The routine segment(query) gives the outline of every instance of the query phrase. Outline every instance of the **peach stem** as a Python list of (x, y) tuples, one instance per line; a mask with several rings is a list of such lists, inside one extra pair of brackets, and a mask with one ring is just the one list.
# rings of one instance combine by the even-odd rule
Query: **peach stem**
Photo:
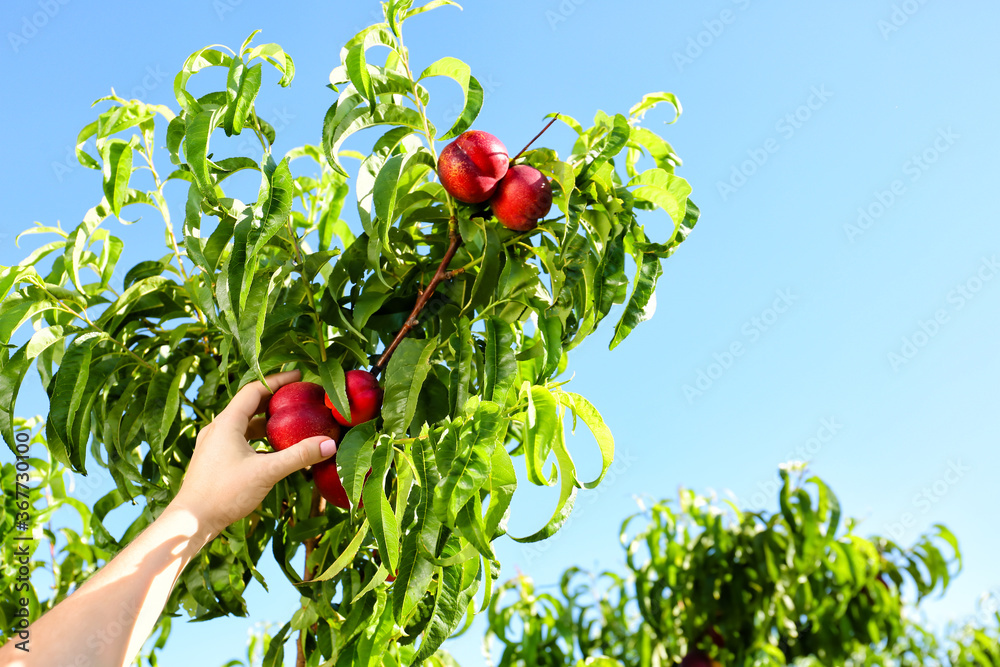
[(560, 114), (556, 113), (552, 119), (517, 155), (510, 159), (510, 163), (512, 163), (525, 152), (530, 148), (530, 147), (548, 128), (558, 120)]

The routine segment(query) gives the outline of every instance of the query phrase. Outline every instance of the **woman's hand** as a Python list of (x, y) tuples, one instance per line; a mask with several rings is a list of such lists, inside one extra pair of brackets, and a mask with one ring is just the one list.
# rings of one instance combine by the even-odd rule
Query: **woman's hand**
[(248, 441), (265, 437), (265, 420), (263, 416), (273, 391), (300, 378), (300, 371), (289, 371), (269, 376), (267, 380), (270, 390), (258, 381), (243, 387), (220, 414), (198, 434), (194, 453), (181, 488), (171, 506), (185, 509), (198, 518), (199, 524), (216, 535), (231, 524), (245, 517), (257, 508), (274, 485), (289, 474), (330, 457), (336, 452), (336, 443), (325, 436), (309, 438), (282, 451), (270, 453), (256, 452)]

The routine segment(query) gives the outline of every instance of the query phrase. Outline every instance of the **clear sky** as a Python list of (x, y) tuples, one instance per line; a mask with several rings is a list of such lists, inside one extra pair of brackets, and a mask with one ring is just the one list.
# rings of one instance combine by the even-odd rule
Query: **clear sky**
[[(946, 598), (930, 607), (934, 622), (968, 616), (980, 595), (1000, 589), (996, 508), (1000, 506), (1000, 386), (1000, 245), (995, 198), (1000, 148), (999, 5), (987, 0), (852, 0), (818, 4), (751, 0), (672, 3), (625, 0), (508, 0), (441, 9), (407, 23), (408, 45), (418, 68), (446, 54), (464, 59), (487, 89), (486, 105), (475, 127), (497, 135), (513, 149), (530, 139), (551, 111), (589, 119), (597, 109), (623, 113), (646, 92), (665, 90), (680, 95), (685, 115), (670, 127), (666, 110), (646, 118), (680, 153), (703, 219), (666, 267), (657, 292), (657, 314), (612, 353), (606, 349), (612, 331), (605, 327), (574, 352), (572, 389), (592, 399), (616, 435), (619, 463), (603, 487), (580, 497), (574, 521), (548, 543), (536, 548), (500, 541), (505, 579), (519, 569), (547, 585), (567, 566), (619, 568), (618, 523), (635, 509), (634, 495), (672, 496), (679, 485), (733, 496), (743, 507), (776, 507), (771, 485), (779, 462), (805, 458), (839, 495), (846, 515), (864, 519), (858, 532), (888, 534), (907, 545), (936, 522), (948, 524), (964, 547), (965, 569)], [(42, 237), (29, 237), (15, 249), (12, 236), (35, 221), (72, 227), (100, 196), (100, 176), (78, 165), (71, 155), (78, 130), (95, 116), (89, 103), (110, 91), (176, 107), (171, 77), (191, 51), (214, 42), (237, 47), (253, 29), (264, 29), (257, 41), (279, 42), (296, 60), (297, 74), (290, 90), (267, 78), (257, 110), (278, 129), (278, 154), (301, 143), (318, 143), (322, 117), (334, 95), (324, 86), (344, 41), (379, 15), (376, 2), (271, 2), (228, 0), (151, 3), (9, 0), (0, 7), (4, 176), (1, 182), (0, 264), (16, 264)], [(198, 655), (198, 664), (220, 664), (243, 653), (247, 627), (254, 621), (287, 621), (298, 599), (270, 565), (271, 594), (254, 585), (248, 593), (251, 618), (176, 625), (163, 664)], [(555, 502), (554, 490), (518, 493), (510, 526), (514, 534), (534, 532)], [(163, 238), (158, 222), (114, 230), (126, 240), (125, 267), (139, 260), (136, 242)], [(479, 625), (451, 647), (466, 664), (478, 664)], [(460, 94), (441, 83), (431, 117), (447, 118)], [(19, 403), (22, 416), (47, 410), (37, 379)], [(565, 155), (572, 144), (569, 130), (553, 128), (543, 142)], [(589, 436), (573, 441), (586, 465), (595, 466)], [(660, 237), (667, 219), (661, 214), (647, 218), (652, 237)]]

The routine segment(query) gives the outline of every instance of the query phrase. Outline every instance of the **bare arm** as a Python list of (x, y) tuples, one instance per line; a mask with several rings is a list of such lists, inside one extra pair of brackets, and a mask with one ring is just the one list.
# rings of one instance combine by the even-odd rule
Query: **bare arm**
[[(0, 649), (0, 663), (11, 667), (122, 666), (130, 664), (152, 630), (181, 572), (199, 550), (229, 525), (254, 511), (276, 482), (295, 471), (329, 457), (335, 452), (334, 442), (320, 435), (277, 453), (257, 454), (247, 441), (264, 436), (263, 412), (271, 393), (261, 383), (256, 382), (241, 389), (224, 411), (198, 435), (195, 452), (179, 494), (149, 527), (79, 589), (31, 625), (31, 653), (16, 649), (12, 640)], [(268, 377), (268, 385), (273, 389), (298, 379), (298, 370)]]

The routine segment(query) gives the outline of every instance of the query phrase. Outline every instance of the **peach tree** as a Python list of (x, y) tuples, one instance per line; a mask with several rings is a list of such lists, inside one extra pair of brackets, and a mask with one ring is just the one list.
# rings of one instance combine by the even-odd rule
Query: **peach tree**
[(775, 511), (744, 512), (683, 489), (677, 501), (659, 500), (623, 522), (619, 536), (624, 552), (625, 572), (589, 573), (573, 566), (565, 571), (556, 592), (541, 590), (525, 575), (499, 586), (489, 610), (488, 645), (500, 644), (499, 667), (538, 665), (574, 667), (582, 663), (612, 667), (646, 667), (680, 665), (684, 667), (818, 665), (995, 665), (974, 660), (998, 650), (997, 631), (988, 619), (942, 642), (913, 621), (918, 604), (939, 590), (942, 594), (962, 565), (956, 537), (942, 524), (907, 548), (883, 537), (865, 538), (855, 533), (856, 520), (842, 521), (839, 499), (820, 478), (794, 477), (785, 469)]
[[(17, 392), (33, 367), (50, 401), (43, 432), (53, 462), (84, 475), (94, 466), (106, 469), (115, 486), (88, 509), (95, 554), (112, 554), (158, 515), (178, 490), (198, 433), (244, 384), (293, 367), (322, 386), (336, 410), (346, 408), (345, 372), (371, 368), (385, 393), (380, 416), (346, 430), (337, 452), (337, 470), (351, 507), (333, 507), (313, 489), (309, 470), (284, 479), (253, 514), (228, 528), (184, 571), (163, 617), (159, 645), (166, 641), (171, 617), (184, 613), (197, 620), (248, 613), (242, 593), (253, 579), (265, 584), (257, 564), (268, 549), (300, 596), (303, 605), (269, 642), (267, 664), (281, 664), (285, 640), (296, 635), (299, 664), (407, 664), (439, 659), (442, 642), (488, 605), (501, 568), (492, 543), (503, 534), (518, 481), (557, 488), (552, 517), (517, 541), (543, 541), (566, 521), (578, 491), (597, 487), (613, 458), (614, 438), (591, 402), (565, 388), (567, 355), (615, 311), (611, 349), (653, 313), (662, 263), (685, 239), (699, 217), (671, 144), (641, 124), (645, 113), (662, 102), (681, 112), (672, 93), (650, 93), (624, 113), (597, 112), (591, 125), (559, 115), (577, 138), (567, 150), (536, 147), (514, 157), (544, 175), (554, 203), (550, 214), (526, 231), (499, 226), (488, 204), (464, 204), (450, 195), (437, 179), (438, 147), (471, 129), (484, 101), (483, 88), (464, 62), (450, 57), (418, 66), (402, 40), (404, 21), (452, 2), (383, 2), (384, 19), (348, 40), (330, 77), (331, 100), (317, 143), (277, 153), (277, 130), (259, 116), (254, 102), (272, 69), (281, 87), (292, 84), (293, 58), (276, 44), (253, 45), (254, 34), (235, 50), (214, 45), (192, 53), (174, 79), (175, 108), (110, 95), (97, 101), (99, 113), (78, 135), (77, 158), (100, 175), (101, 197), (72, 229), (39, 225), (24, 232), (52, 238), (0, 274), (0, 431), (13, 448)], [(451, 127), (438, 129), (430, 122), (428, 80), (443, 77), (460, 86), (464, 106)], [(563, 425), (571, 417), (587, 426), (601, 454), (601, 471), (589, 480), (579, 475)], [(123, 537), (115, 538), (102, 524), (109, 511), (141, 500), (142, 511)], [(150, 242), (129, 249), (114, 233), (113, 223), (142, 225)], [(118, 260), (133, 256), (140, 260), (125, 270)], [(304, 571), (291, 563), (304, 556)]]

